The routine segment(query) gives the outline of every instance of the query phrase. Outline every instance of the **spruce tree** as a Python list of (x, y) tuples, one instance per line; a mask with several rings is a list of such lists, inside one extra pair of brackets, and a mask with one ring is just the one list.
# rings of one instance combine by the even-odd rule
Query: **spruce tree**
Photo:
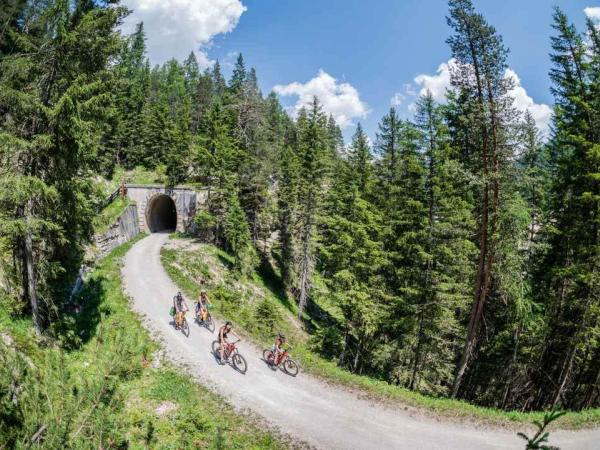
[(247, 77), (247, 74), (243, 57), (241, 53), (239, 53), (237, 58), (229, 84), (229, 89), (234, 93), (238, 92), (242, 89)]
[(472, 228), (471, 205), (465, 192), (468, 185), (468, 176), (461, 164), (454, 159), (447, 126), (444, 122), (442, 107), (436, 105), (430, 91), (418, 100), (415, 121), (420, 134), (419, 145), (426, 159), (425, 203), (426, 213), (425, 226), (417, 239), (422, 240), (422, 255), (416, 262), (420, 263), (421, 275), (414, 310), (417, 317), (412, 348), (410, 373), (407, 384), (410, 389), (416, 389), (431, 393), (442, 393), (451, 384), (458, 345), (464, 331), (454, 311), (466, 308), (470, 294), (469, 278), (475, 247), (469, 239)]
[(110, 104), (108, 65), (119, 51), (120, 40), (116, 27), (125, 14), (124, 9), (97, 5), (90, 2), (77, 2), (73, 8), (69, 2), (50, 1), (41, 3), (32, 3), (18, 21), (12, 23), (10, 33), (14, 42), (0, 60), (0, 156), (5, 163), (1, 164), (0, 191), (0, 234), (10, 241), (14, 256), (14, 276), (21, 282), (20, 298), (30, 306), (36, 331), (40, 333), (57, 310), (55, 302), (64, 294), (65, 280), (74, 275), (82, 258), (82, 246), (90, 236), (92, 211), (89, 177), (92, 159), (100, 148), (100, 140)]
[(307, 303), (311, 284), (312, 273), (314, 268), (315, 225), (320, 211), (323, 191), (323, 184), (328, 168), (327, 156), (328, 152), (327, 120), (316, 97), (315, 97), (309, 109), (301, 112), (298, 119), (298, 150), (299, 166), (298, 189), (298, 236), (297, 240), (299, 248), (298, 255), (299, 260), (298, 267), (299, 285), (297, 289), (299, 300), (299, 310), (298, 315), (301, 319)]
[[(545, 231), (549, 249), (543, 263), (541, 273), (541, 287), (547, 322), (547, 331), (537, 379), (538, 391), (535, 406), (539, 408), (561, 404), (572, 407), (589, 406), (595, 398), (594, 390), (600, 378), (600, 345), (596, 337), (599, 323), (600, 273), (600, 193), (599, 182), (600, 153), (599, 110), (592, 106), (598, 103), (598, 54), (597, 37), (592, 30), (591, 47), (587, 47), (583, 39), (562, 11), (556, 9), (553, 26), (556, 34), (552, 39), (552, 55), (553, 67), (550, 74), (555, 98), (554, 121), (554, 134), (550, 143), (552, 171), (555, 175), (550, 196), (549, 218)], [(543, 388), (549, 378), (552, 382), (552, 389)]]
[(477, 273), (475, 278), (474, 297), (466, 333), (465, 344), (458, 365), (452, 395), (457, 396), (468, 367), (476, 356), (478, 339), (481, 328), (485, 306), (492, 294), (493, 286), (494, 264), (499, 243), (505, 236), (500, 234), (500, 218), (505, 198), (503, 194), (504, 170), (511, 165), (512, 149), (507, 143), (512, 131), (511, 126), (515, 119), (509, 94), (513, 82), (505, 76), (507, 51), (500, 37), (492, 26), (488, 24), (482, 15), (476, 12), (470, 0), (450, 0), (448, 22), (455, 34), (447, 40), (457, 65), (451, 76), (452, 87), (458, 92), (456, 99), (465, 105), (463, 109), (469, 110), (468, 119), (460, 125), (470, 128), (468, 147), (461, 152), (468, 159), (467, 163), (477, 178), (481, 180), (476, 208), (478, 220), (477, 243), (479, 252)]

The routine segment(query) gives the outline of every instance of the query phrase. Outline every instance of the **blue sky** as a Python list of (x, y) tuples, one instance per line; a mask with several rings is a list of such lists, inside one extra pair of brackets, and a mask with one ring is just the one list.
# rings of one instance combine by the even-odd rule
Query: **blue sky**
[[(325, 109), (329, 109), (344, 127), (345, 137), (352, 135), (356, 121), (362, 122), (369, 135), (374, 137), (378, 121), (388, 111), (395, 93), (399, 111), (408, 117), (414, 97), (422, 88), (440, 89), (440, 97), (445, 85), (444, 72), (437, 69), (451, 57), (445, 41), (451, 32), (446, 23), (447, 5), (446, 0), (379, 0), (370, 2), (355, 0), (124, 0), (125, 4), (135, 10), (128, 22), (145, 21), (148, 37), (149, 54), (152, 62), (160, 63), (170, 56), (181, 58), (195, 48), (202, 64), (208, 65), (217, 58), (229, 68), (237, 53), (242, 52), (248, 65), (256, 67), (261, 88), (265, 94), (277, 86), (283, 102), (292, 112), (296, 104), (314, 93), (321, 94)], [(541, 126), (548, 122), (551, 102), (548, 79), (552, 7), (558, 4), (582, 30), (586, 13), (600, 20), (600, 5), (597, 1), (561, 0), (475, 0), (475, 6), (502, 35), (510, 51), (509, 66), (520, 81), (520, 91), (516, 93), (523, 109), (531, 107), (536, 111)]]

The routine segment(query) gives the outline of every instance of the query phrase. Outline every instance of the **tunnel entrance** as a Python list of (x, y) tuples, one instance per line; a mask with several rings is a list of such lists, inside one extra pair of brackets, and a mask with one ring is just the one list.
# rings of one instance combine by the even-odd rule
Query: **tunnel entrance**
[(177, 212), (175, 204), (172, 198), (167, 195), (161, 194), (152, 198), (147, 207), (147, 211), (146, 215), (148, 227), (150, 232), (173, 231), (176, 229), (177, 223)]

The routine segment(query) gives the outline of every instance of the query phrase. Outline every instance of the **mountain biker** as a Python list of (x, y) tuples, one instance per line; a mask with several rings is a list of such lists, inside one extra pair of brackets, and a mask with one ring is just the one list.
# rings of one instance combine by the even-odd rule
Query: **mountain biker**
[(240, 339), (239, 336), (232, 331), (232, 324), (229, 320), (219, 329), (218, 340), (220, 347), (220, 363), (224, 365), (225, 344), (229, 344), (228, 339), (228, 335), (230, 334)]
[(286, 338), (284, 334), (280, 333), (279, 332), (275, 340), (272, 351), (273, 353), (273, 364), (276, 365), (280, 362), (279, 361), (280, 356), (283, 352), (282, 346), (286, 343)]
[(179, 291), (173, 299), (173, 306), (175, 309), (175, 328), (178, 329), (181, 325), (183, 321), (184, 315), (189, 309), (187, 304), (181, 293)]
[(208, 314), (208, 305), (213, 305), (208, 298), (205, 290), (202, 290), (196, 304), (196, 314), (202, 321), (206, 321)]

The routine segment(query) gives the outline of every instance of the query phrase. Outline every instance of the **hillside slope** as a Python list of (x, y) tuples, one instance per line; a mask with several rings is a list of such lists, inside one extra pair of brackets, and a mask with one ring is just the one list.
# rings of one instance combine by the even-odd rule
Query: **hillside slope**
[[(522, 448), (522, 442), (512, 431), (496, 429), (483, 430), (478, 426), (439, 421), (399, 408), (391, 408), (357, 396), (347, 390), (332, 386), (306, 374), (292, 378), (280, 372), (272, 372), (261, 359), (260, 350), (245, 342), (240, 345), (241, 352), (248, 361), (248, 372), (243, 376), (230, 367), (217, 365), (209, 347), (216, 336), (192, 323), (189, 338), (173, 329), (168, 314), (171, 298), (178, 289), (161, 266), (160, 251), (169, 236), (165, 234), (153, 234), (136, 244), (126, 256), (123, 271), (125, 288), (134, 300), (134, 309), (146, 315), (146, 326), (159, 335), (170, 356), (176, 361), (187, 366), (198, 379), (211, 385), (238, 407), (251, 409), (292, 435), (321, 448), (455, 448), (468, 449), (499, 448)], [(600, 431), (562, 432), (552, 434), (552, 443), (566, 448), (593, 448), (600, 438)]]

